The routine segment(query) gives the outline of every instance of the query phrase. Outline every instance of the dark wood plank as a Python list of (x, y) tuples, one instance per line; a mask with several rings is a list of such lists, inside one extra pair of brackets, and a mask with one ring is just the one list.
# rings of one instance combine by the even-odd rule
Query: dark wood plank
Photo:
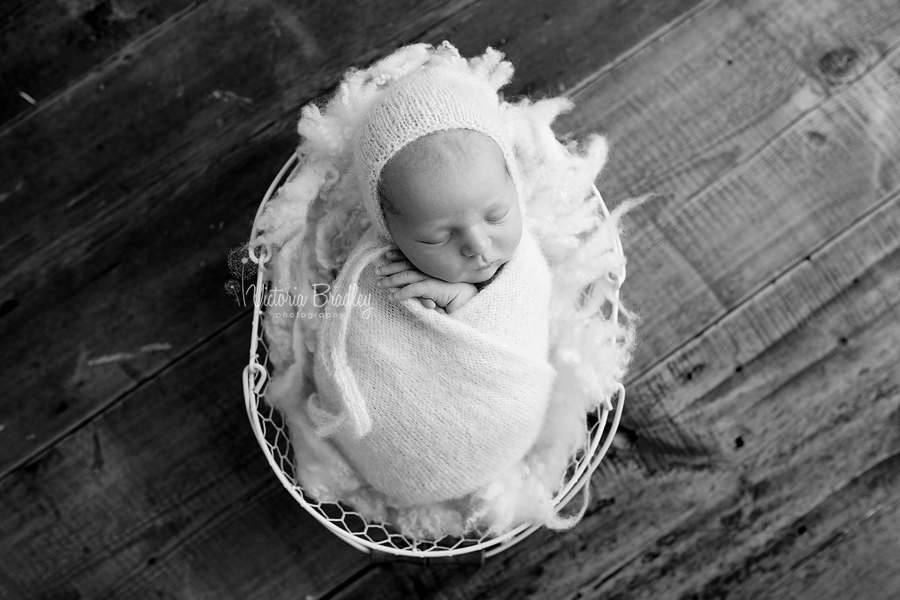
[(62, 93), (68, 85), (148, 32), (194, 8), (199, 2), (188, 0), (7, 0), (0, 9), (0, 121), (0, 126), (15, 117), (51, 99), (55, 94)]
[[(448, 37), (473, 53), (508, 34), (504, 47), (519, 66), (520, 78), (510, 91), (514, 94), (557, 77), (563, 86), (571, 86), (695, 4), (683, 0), (661, 4), (653, 9), (619, 8), (615, 2), (585, 3), (576, 10), (547, 0), (510, 5), (493, 0), (476, 3), (416, 3), (413, 10), (400, 0), (370, 13), (343, 5), (220, 2), (206, 5), (134, 50), (132, 55), (87, 78), (66, 97), (0, 135), (0, 153), (14, 158), (0, 164), (0, 177), (15, 193), (4, 202), (6, 219), (0, 224), (0, 304), (1, 358), (20, 374), (15, 383), (0, 383), (0, 421), (7, 427), (0, 439), (0, 474), (48, 444), (215, 332), (238, 310), (221, 291), (227, 277), (222, 249), (236, 246), (246, 237), (256, 201), (294, 143), (292, 123), (301, 104), (328, 89), (349, 65), (367, 63), (400, 43), (422, 40), (438, 43)], [(553, 58), (574, 40), (578, 60), (562, 67)], [(642, 18), (629, 33), (620, 32), (615, 17)], [(532, 45), (533, 36), (547, 36), (547, 45)], [(325, 35), (336, 21), (343, 25), (335, 35)], [(271, 21), (281, 24), (282, 34), (273, 35)], [(64, 303), (40, 302), (53, 297), (66, 299)]]
[[(601, 177), (601, 189), (613, 199), (649, 191), (665, 195), (649, 204), (634, 225), (627, 296), (644, 317), (642, 344), (636, 357), (635, 371), (643, 371), (760, 288), (872, 207), (872, 203), (896, 187), (896, 153), (880, 140), (880, 118), (894, 136), (888, 108), (892, 91), (876, 86), (841, 103), (830, 102), (830, 110), (860, 120), (842, 131), (807, 129), (805, 145), (779, 138), (792, 154), (815, 153), (820, 161), (805, 161), (797, 172), (796, 158), (762, 160), (757, 153), (776, 136), (874, 67), (900, 39), (900, 17), (894, 2), (876, 0), (846, 5), (805, 1), (726, 3), (707, 9), (688, 26), (666, 34), (665, 42), (652, 46), (576, 94), (579, 109), (561, 120), (564, 128), (578, 134), (599, 129), (608, 133), (612, 147), (610, 162)], [(733, 170), (748, 162), (767, 172), (751, 180)], [(851, 50), (841, 78), (834, 73), (835, 54)], [(824, 127), (833, 117), (817, 112)], [(821, 163), (833, 171), (821, 178)], [(673, 296), (685, 299), (684, 305), (670, 300)]]
[(564, 5), (541, 2), (518, 2), (506, 5), (490, 2), (482, 3), (466, 14), (469, 18), (452, 21), (429, 41), (436, 44), (441, 35), (457, 46), (463, 55), (472, 56), (482, 53), (487, 44), (503, 51), (516, 66), (514, 82), (503, 91), (510, 100), (521, 95), (538, 98), (568, 93), (651, 42), (663, 32), (673, 28), (710, 4), (712, 0), (670, 0), (648, 3), (575, 0)]
[[(888, 600), (900, 597), (900, 454), (895, 453), (874, 465), (830, 496), (813, 510), (784, 528), (781, 535), (748, 558), (735, 569), (716, 577), (697, 592), (694, 597), (705, 598), (724, 593), (733, 599), (769, 597), (789, 600), (798, 599), (843, 600), (853, 598)], [(897, 428), (900, 424), (896, 418), (900, 413), (894, 413)]]
[(367, 564), (364, 555), (346, 545), (302, 510), (274, 477), (250, 429), (243, 407), (238, 377), (244, 365), (250, 320), (244, 317), (216, 337), (216, 341), (186, 355), (178, 364), (109, 410), (0, 483), (0, 598), (78, 597), (83, 598), (213, 597), (222, 599), (293, 598), (323, 594), (349, 573)]

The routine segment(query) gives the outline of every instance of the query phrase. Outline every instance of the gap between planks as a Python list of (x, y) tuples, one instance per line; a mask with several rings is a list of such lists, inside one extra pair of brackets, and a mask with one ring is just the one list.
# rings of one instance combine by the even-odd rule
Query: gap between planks
[[(0, 139), (21, 122), (31, 118), (54, 104), (61, 102), (76, 89), (104, 77), (107, 71), (122, 62), (122, 56), (140, 53), (140, 49), (163, 35), (170, 29), (210, 2), (207, 0), (195, 0), (191, 5), (174, 14), (158, 26), (138, 37), (93, 67), (87, 72), (71, 81), (62, 88), (54, 92), (33, 107), (17, 114), (0, 126)], [(455, 6), (453, 11), (444, 15), (443, 19), (438, 25), (450, 19), (457, 14), (484, 0), (467, 0)], [(419, 39), (437, 25), (432, 25), (414, 34), (412, 39)], [(721, 0), (709, 0), (716, 3)]]
[(634, 46), (630, 50), (596, 71), (577, 82), (560, 95), (573, 99), (587, 89), (598, 83), (612, 72), (638, 57), (643, 52), (655, 44), (664, 41), (665, 36), (686, 25), (691, 21), (721, 2), (723, 0), (705, 0), (688, 11), (674, 19), (645, 38), (643, 42)]
[(5, 135), (16, 126), (38, 114), (50, 106), (63, 101), (73, 91), (103, 76), (106, 70), (119, 63), (124, 55), (133, 53), (142, 47), (163, 34), (178, 23), (192, 14), (210, 0), (195, 0), (192, 4), (171, 16), (162, 23), (133, 40), (91, 68), (83, 74), (70, 81), (63, 87), (55, 91), (31, 108), (18, 113), (0, 126), (0, 138)]
[[(245, 502), (249, 503), (262, 497), (270, 492), (271, 480), (266, 480), (249, 489), (231, 504), (224, 505), (217, 510), (209, 514), (200, 522), (192, 522), (190, 527), (179, 533), (178, 537), (171, 539), (158, 551), (153, 554), (153, 560), (158, 561), (167, 557), (174, 553), (183, 545), (185, 540), (190, 538), (207, 529), (208, 525), (217, 523), (221, 517), (234, 510), (234, 505), (241, 504)], [(126, 588), (128, 583), (139, 578), (142, 570), (135, 570), (112, 585), (116, 589)]]
[[(733, 313), (752, 302), (756, 298), (806, 261), (845, 236), (857, 225), (892, 201), (895, 196), (889, 194), (885, 199), (875, 204), (868, 210), (858, 215), (843, 229), (810, 250), (806, 256), (789, 263), (781, 270), (773, 274), (771, 280), (750, 291), (730, 309), (709, 322), (690, 339), (686, 340), (679, 346), (649, 365), (641, 371), (631, 374), (626, 380), (626, 385), (634, 382), (642, 378), (681, 352), (685, 346), (695, 339), (702, 337), (709, 330), (719, 325)], [(709, 181), (685, 198), (685, 203), (702, 194), (713, 187), (732, 172), (747, 164), (770, 147), (787, 132), (793, 129), (810, 114), (820, 108), (831, 99), (833, 95), (825, 95), (805, 111), (800, 113), (765, 142), (735, 163), (732, 168)], [(861, 84), (880, 65), (888, 61), (895, 53), (900, 55), (900, 41), (885, 50), (884, 54), (870, 65), (865, 74), (847, 86), (847, 89)]]
[[(100, 405), (96, 410), (88, 413), (82, 418), (76, 421), (72, 425), (12, 464), (4, 473), (0, 474), (0, 482), (4, 481), (19, 469), (48, 451), (63, 440), (69, 437), (91, 421), (109, 411), (155, 381), (158, 377), (162, 376), (213, 342), (229, 328), (252, 313), (252, 308), (240, 312), (220, 326), (188, 347), (145, 377), (139, 380), (130, 388), (122, 392), (108, 403)], [(248, 329), (248, 349), (249, 345), (250, 332)]]

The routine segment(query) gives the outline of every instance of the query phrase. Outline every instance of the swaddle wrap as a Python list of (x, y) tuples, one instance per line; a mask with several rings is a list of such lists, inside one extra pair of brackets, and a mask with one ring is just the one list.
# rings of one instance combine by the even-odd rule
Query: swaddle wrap
[(339, 302), (329, 303), (319, 333), (314, 369), (317, 392), (309, 401), (310, 416), (320, 435), (331, 435), (352, 466), (373, 488), (395, 500), (399, 506), (425, 504), (462, 497), (501, 477), (527, 454), (541, 430), (555, 372), (548, 360), (548, 312), (551, 282), (549, 269), (534, 239), (526, 230), (515, 254), (488, 286), (451, 316), (422, 306), (416, 299), (397, 302), (388, 298), (389, 291), (376, 288), (374, 270), (388, 246), (370, 231), (350, 256), (332, 291)]

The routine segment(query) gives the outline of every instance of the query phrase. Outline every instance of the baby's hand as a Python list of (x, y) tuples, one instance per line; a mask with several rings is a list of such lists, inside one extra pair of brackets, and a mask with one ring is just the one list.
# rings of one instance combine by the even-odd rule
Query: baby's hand
[(431, 277), (417, 270), (397, 248), (385, 252), (385, 257), (392, 262), (376, 269), (376, 275), (381, 277), (376, 284), (381, 288), (399, 288), (390, 295), (393, 300), (400, 301), (411, 298), (417, 298), (427, 308), (439, 307), (450, 313), (458, 309), (475, 296), (479, 292), (473, 283), (451, 283)]

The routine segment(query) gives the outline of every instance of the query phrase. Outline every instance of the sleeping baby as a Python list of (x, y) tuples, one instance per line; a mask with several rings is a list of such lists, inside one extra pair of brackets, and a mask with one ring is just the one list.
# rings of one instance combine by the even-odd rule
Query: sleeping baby
[(572, 106), (567, 98), (502, 102), (498, 90), (512, 78), (512, 65), (493, 49), (467, 61), (447, 42), (438, 48), (421, 44), (405, 47), (364, 70), (350, 69), (328, 103), (305, 105), (299, 124), (299, 165), (255, 220), (255, 242), (273, 253), (265, 270), (268, 289), (296, 289), (298, 299), (327, 287), (329, 300), (315, 314), (267, 309), (263, 323), (272, 375), (264, 399), (280, 410), (290, 428), (295, 474), (305, 497), (350, 505), (368, 520), (392, 523), (409, 536), (436, 538), (476, 531), (499, 534), (526, 522), (561, 530), (573, 526), (586, 510), (588, 494), (577, 513), (564, 517), (557, 498), (574, 456), (586, 447), (585, 417), (620, 391), (634, 340), (633, 324), (617, 322), (612, 310), (625, 261), (616, 247), (618, 210), (604, 218), (602, 200), (590, 190), (606, 160), (607, 146), (602, 136), (593, 136), (581, 149), (558, 142), (550, 126), (555, 117)]
[(548, 314), (551, 281), (549, 269), (533, 237), (523, 227), (515, 162), (500, 118), (496, 93), (470, 76), (437, 66), (423, 69), (397, 81), (370, 111), (355, 141), (355, 159), (371, 227), (348, 257), (332, 289), (342, 297), (365, 295), (370, 311), (353, 310), (352, 303), (331, 307), (319, 330), (314, 370), (317, 393), (310, 399), (308, 410), (320, 436), (332, 437), (353, 468), (368, 484), (400, 506), (420, 505), (461, 498), (501, 478), (527, 454), (541, 430), (555, 372), (548, 361)]
[(451, 313), (473, 297), (512, 257), (521, 239), (522, 223), (517, 191), (499, 146), (486, 135), (468, 129), (455, 129), (430, 134), (414, 141), (397, 153), (384, 168), (379, 187), (379, 199), (392, 240), (400, 250), (391, 250), (385, 256), (392, 263), (375, 270), (381, 277), (377, 286), (401, 288), (390, 297), (397, 301), (418, 296), (425, 306), (442, 308)]

